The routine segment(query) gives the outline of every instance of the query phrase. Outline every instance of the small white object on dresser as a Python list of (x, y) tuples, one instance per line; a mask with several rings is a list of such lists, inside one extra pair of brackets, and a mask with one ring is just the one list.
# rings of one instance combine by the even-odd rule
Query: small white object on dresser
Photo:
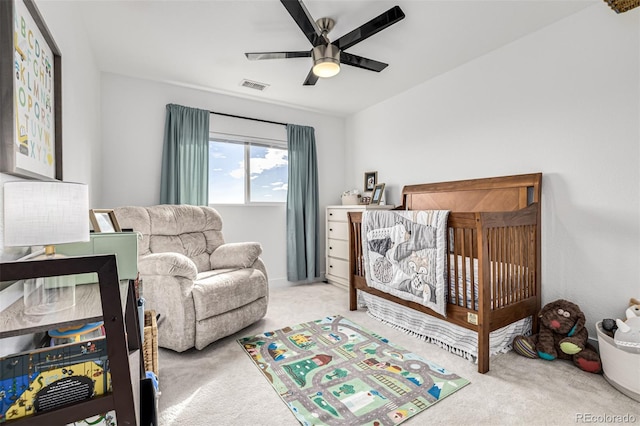
[(389, 210), (395, 207), (392, 205), (334, 205), (326, 207), (326, 272), (325, 277), (328, 282), (341, 288), (348, 289), (349, 285), (349, 245), (348, 212), (361, 212), (374, 209), (381, 210)]

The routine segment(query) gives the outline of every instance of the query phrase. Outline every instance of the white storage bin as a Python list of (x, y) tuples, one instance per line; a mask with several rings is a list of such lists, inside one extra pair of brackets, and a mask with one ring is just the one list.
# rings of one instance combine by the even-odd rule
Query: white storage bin
[(342, 205), (356, 205), (360, 204), (361, 199), (361, 195), (359, 194), (355, 194), (357, 195), (342, 195), (341, 200), (342, 201)]
[(636, 353), (622, 349), (616, 346), (614, 339), (608, 336), (603, 330), (601, 320), (596, 325), (597, 330), (600, 355), (605, 378), (610, 384), (621, 392), (633, 399), (640, 402), (640, 353)]

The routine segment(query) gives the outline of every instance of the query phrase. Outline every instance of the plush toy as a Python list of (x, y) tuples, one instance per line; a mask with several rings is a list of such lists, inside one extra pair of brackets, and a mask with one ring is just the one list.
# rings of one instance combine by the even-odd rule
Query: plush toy
[(640, 317), (640, 300), (634, 299), (636, 298), (632, 298), (630, 299), (629, 308), (631, 309), (635, 316), (636, 316)]
[(614, 337), (614, 341), (617, 346), (633, 352), (640, 353), (640, 305), (636, 299), (631, 299), (630, 307), (626, 311), (626, 322), (619, 319), (616, 320), (617, 328)]
[[(602, 319), (602, 326), (604, 333), (610, 337), (614, 339), (615, 333), (618, 328), (616, 319), (608, 318)], [(640, 317), (640, 303), (637, 299), (631, 298), (629, 305), (629, 309), (631, 309), (631, 313), (636, 316)], [(626, 313), (628, 319), (630, 314)]]
[(617, 330), (617, 326), (616, 321), (615, 319), (608, 318), (604, 318), (606, 319), (603, 319), (601, 324), (602, 326), (603, 332), (610, 337), (613, 338), (616, 330)]
[(515, 336), (513, 343), (514, 352), (529, 358), (541, 358), (546, 360), (563, 359), (572, 360), (575, 365), (585, 371), (592, 373), (600, 373), (602, 368), (600, 358), (597, 351), (588, 341), (588, 332), (585, 326), (585, 315), (577, 305), (566, 300), (560, 299), (545, 305), (540, 313), (540, 332), (531, 336)]

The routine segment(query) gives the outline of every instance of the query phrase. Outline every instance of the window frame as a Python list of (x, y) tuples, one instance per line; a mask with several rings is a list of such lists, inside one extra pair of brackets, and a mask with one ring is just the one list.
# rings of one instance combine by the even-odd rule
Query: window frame
[[(243, 136), (239, 135), (229, 134), (214, 132), (210, 132), (209, 137), (209, 143), (214, 142), (218, 142), (235, 144), (243, 146), (244, 176), (244, 202), (240, 203), (230, 203), (212, 202), (210, 199), (208, 203), (211, 206), (281, 206), (286, 205), (286, 197), (284, 201), (251, 201), (251, 146), (258, 146), (268, 148), (274, 148), (288, 151), (288, 144), (286, 140)], [(287, 159), (287, 169), (289, 164)]]

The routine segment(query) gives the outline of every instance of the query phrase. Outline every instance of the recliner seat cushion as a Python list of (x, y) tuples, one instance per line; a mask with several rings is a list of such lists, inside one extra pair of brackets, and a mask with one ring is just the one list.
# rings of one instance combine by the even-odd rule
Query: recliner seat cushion
[(198, 278), (194, 282), (193, 292), (196, 320), (200, 321), (241, 307), (268, 295), (268, 286), (266, 278), (262, 272), (256, 269), (241, 269), (220, 274), (214, 274), (206, 273), (198, 274)]

